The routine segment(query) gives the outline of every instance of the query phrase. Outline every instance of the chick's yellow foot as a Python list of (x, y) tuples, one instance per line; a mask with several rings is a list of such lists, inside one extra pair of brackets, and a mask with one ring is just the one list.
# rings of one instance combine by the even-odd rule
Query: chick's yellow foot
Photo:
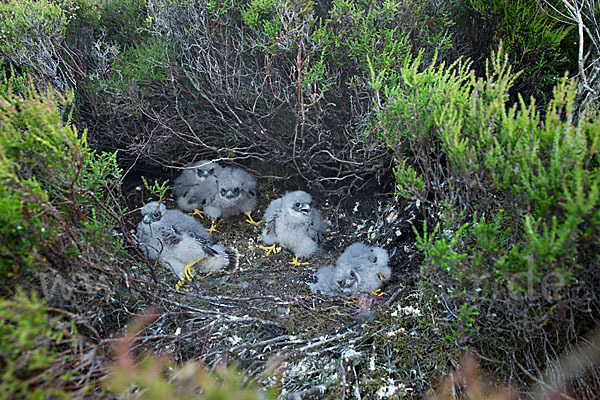
[(269, 246), (262, 246), (258, 247), (262, 250), (266, 250), (267, 251), (266, 256), (268, 256), (272, 253), (271, 252), (274, 254), (277, 254), (276, 246), (275, 242), (273, 245)]
[(196, 260), (192, 262), (186, 265), (185, 264), (184, 271), (182, 277), (182, 279), (186, 279), (191, 282), (195, 276), (196, 274), (196, 270), (192, 267), (200, 260)]
[(219, 232), (216, 228), (216, 224), (214, 220), (212, 221), (211, 222), (211, 226), (207, 231), (211, 233), (215, 232)]
[(256, 226), (260, 226), (260, 225), (263, 221), (261, 220), (257, 222), (258, 221), (254, 221), (250, 213), (246, 213), (247, 219), (245, 222)]
[(384, 295), (384, 294), (380, 288), (377, 289), (372, 291), (371, 294), (372, 295), (380, 296), (380, 297)]
[(190, 282), (192, 281), (196, 274), (196, 270), (192, 267), (201, 260), (196, 260), (184, 266), (184, 270), (182, 275), (175, 287), (176, 290), (190, 291), (189, 290), (182, 287), (186, 284), (186, 280)]
[(175, 289), (179, 291), (179, 290), (187, 292), (189, 292), (189, 289), (183, 287), (185, 283), (185, 281), (182, 277), (175, 286)]
[(196, 209), (195, 209), (190, 213), (188, 214), (193, 216), (196, 215), (197, 215), (201, 217), (202, 219), (204, 216), (204, 215), (203, 211)]
[(306, 262), (301, 262), (303, 263), (298, 262), (298, 256), (295, 256), (294, 258), (289, 264), (296, 266), (304, 265), (308, 265), (310, 263)]

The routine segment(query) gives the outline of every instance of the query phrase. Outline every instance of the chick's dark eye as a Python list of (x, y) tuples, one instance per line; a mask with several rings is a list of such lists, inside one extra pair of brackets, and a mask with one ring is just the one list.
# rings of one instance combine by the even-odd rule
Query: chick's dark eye
[(296, 204), (295, 202), (295, 207), (300, 207), (300, 203), (298, 201)]
[(376, 263), (377, 261), (377, 257), (374, 257), (373, 262)]
[(350, 275), (352, 278), (356, 278), (356, 275), (354, 271), (350, 271)]

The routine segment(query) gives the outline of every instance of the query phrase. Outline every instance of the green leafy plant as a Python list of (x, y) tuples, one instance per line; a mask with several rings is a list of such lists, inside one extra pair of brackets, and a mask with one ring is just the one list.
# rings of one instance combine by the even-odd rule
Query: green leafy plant
[(0, 129), (0, 217), (2, 224), (0, 231), (2, 260), (0, 264), (0, 276), (42, 268), (46, 262), (58, 262), (46, 258), (51, 248), (63, 248), (64, 256), (81, 250), (76, 241), (66, 245), (61, 239), (63, 230), (70, 229), (66, 226), (83, 224), (92, 230), (92, 236), (97, 236), (98, 226), (92, 228), (88, 216), (103, 229), (115, 225), (114, 210), (98, 207), (99, 202), (112, 203), (110, 192), (122, 173), (117, 165), (115, 154), (98, 154), (87, 147), (85, 130), (81, 135), (73, 125), (63, 123), (63, 112), (72, 108), (72, 93), (64, 95), (51, 89), (44, 93), (39, 93), (32, 84), (24, 93), (17, 93), (12, 90), (19, 78), (4, 76), (6, 86), (0, 92), (4, 93), (0, 100), (0, 117), (3, 123)]
[(123, 92), (127, 93), (127, 86), (133, 82), (144, 90), (149, 91), (154, 81), (160, 81), (166, 79), (168, 75), (168, 57), (167, 53), (173, 50), (167, 48), (166, 44), (160, 37), (149, 37), (141, 42), (134, 44), (126, 49), (118, 55), (113, 65), (113, 71), (112, 84), (117, 85)]
[(159, 184), (158, 181), (155, 181), (151, 184), (147, 181), (145, 177), (141, 177), (145, 188), (153, 195), (157, 197), (159, 202), (162, 202), (165, 196), (166, 192), (169, 188), (168, 181), (164, 181)]
[[(372, 85), (378, 92), (378, 105), (383, 103), (374, 125), (374, 132), (392, 150), (397, 161), (396, 174), (398, 192), (419, 204), (428, 222), (436, 227), (432, 232), (415, 230), (418, 247), (426, 254), (422, 270), (428, 289), (444, 288), (442, 293), (450, 293), (456, 331), (487, 348), (485, 328), (492, 332), (498, 325), (509, 323), (516, 327), (536, 325), (541, 329), (551, 320), (562, 326), (575, 323), (562, 321), (556, 311), (570, 295), (573, 302), (584, 304), (588, 296), (578, 295), (586, 276), (597, 276), (598, 260), (588, 254), (596, 252), (600, 236), (592, 226), (599, 209), (597, 192), (600, 179), (597, 148), (600, 137), (596, 119), (591, 117), (574, 122), (576, 83), (565, 78), (554, 87), (554, 95), (543, 115), (532, 98), (526, 103), (521, 97), (514, 105), (509, 103), (509, 93), (516, 81), (506, 56), (500, 51), (488, 60), (485, 77), (476, 77), (467, 62), (461, 61), (448, 65), (442, 62), (424, 65), (421, 57), (406, 60), (401, 67), (401, 81), (395, 86), (381, 81), (376, 67), (371, 72)], [(519, 339), (509, 331), (496, 342), (498, 348), (513, 348)], [(548, 281), (552, 283), (558, 296), (548, 296)], [(467, 335), (475, 330), (481, 333), (477, 336)]]

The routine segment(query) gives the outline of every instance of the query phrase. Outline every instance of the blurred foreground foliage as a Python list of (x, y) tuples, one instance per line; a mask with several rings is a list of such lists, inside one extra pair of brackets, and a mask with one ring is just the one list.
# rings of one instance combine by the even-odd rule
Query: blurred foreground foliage
[(74, 345), (73, 340), (58, 329), (56, 320), (49, 320), (45, 308), (35, 296), (30, 297), (19, 291), (13, 299), (0, 299), (0, 362), (2, 366), (2, 383), (0, 391), (0, 398), (6, 399), (15, 398), (47, 398), (54, 395), (58, 398), (66, 398), (65, 394), (60, 389), (61, 381), (52, 384), (51, 379), (67, 380), (70, 372), (66, 370), (56, 371), (51, 370), (62, 364), (62, 360), (56, 356), (59, 348)]

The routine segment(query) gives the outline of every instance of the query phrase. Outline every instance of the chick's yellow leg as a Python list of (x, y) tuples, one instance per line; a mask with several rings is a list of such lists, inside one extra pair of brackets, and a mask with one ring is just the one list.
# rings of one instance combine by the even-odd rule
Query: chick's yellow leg
[(302, 263), (298, 261), (298, 256), (295, 256), (294, 258), (289, 264), (296, 266), (304, 265), (308, 265), (308, 262), (302, 262)]
[(252, 217), (250, 212), (249, 212), (245, 214), (247, 216), (247, 220), (244, 222), (246, 222), (252, 225), (259, 226), (263, 221), (261, 220), (257, 222), (258, 221), (254, 221)]
[(202, 219), (204, 216), (204, 215), (203, 211), (196, 209), (195, 209), (190, 213), (188, 214), (193, 216), (196, 215), (197, 215), (201, 217)]
[(215, 220), (212, 220), (211, 222), (211, 226), (207, 231), (211, 233), (216, 232), (220, 232), (216, 229), (216, 225)]
[(268, 246), (262, 246), (258, 247), (262, 250), (266, 250), (267, 251), (266, 255), (268, 256), (272, 253), (271, 252), (274, 254), (277, 254), (276, 245), (276, 243), (272, 244), (274, 245)]
[(178, 290), (183, 290), (187, 291), (186, 289), (182, 289), (186, 282), (186, 280), (190, 282), (192, 281), (196, 274), (196, 270), (192, 267), (201, 260), (194, 260), (194, 261), (184, 266), (184, 270), (182, 275), (175, 287), (177, 291)]
[(196, 270), (192, 267), (201, 260), (194, 260), (194, 261), (186, 265), (185, 265), (183, 274), (182, 275), (182, 279), (186, 279), (190, 282), (192, 281), (196, 274)]

